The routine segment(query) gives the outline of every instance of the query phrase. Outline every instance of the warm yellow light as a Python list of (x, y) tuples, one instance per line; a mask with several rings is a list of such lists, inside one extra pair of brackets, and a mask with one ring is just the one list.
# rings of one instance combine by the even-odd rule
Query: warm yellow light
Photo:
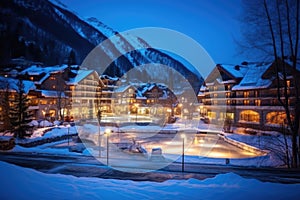
[(106, 129), (105, 132), (105, 134), (109, 135), (111, 132), (111, 130), (110, 129)]

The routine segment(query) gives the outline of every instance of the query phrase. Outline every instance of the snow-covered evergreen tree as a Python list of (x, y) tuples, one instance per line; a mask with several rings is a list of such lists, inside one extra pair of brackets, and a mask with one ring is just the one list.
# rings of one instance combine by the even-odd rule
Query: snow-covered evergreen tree
[(24, 84), (22, 80), (19, 80), (17, 83), (16, 94), (14, 98), (11, 102), (10, 117), (9, 115), (13, 129), (14, 135), (14, 137), (20, 138), (24, 138), (31, 135), (30, 128), (31, 128), (28, 124), (32, 119), (32, 114), (28, 111), (29, 105), (29, 99), (26, 93), (25, 92), (25, 88)]
[(2, 96), (0, 100), (0, 105), (2, 108), (3, 127), (4, 130), (9, 130), (11, 129), (11, 125), (10, 120), (8, 116), (9, 116), (10, 108), (10, 104), (9, 106), (10, 99), (9, 84), (7, 80), (4, 80), (0, 81), (0, 89), (3, 91)]

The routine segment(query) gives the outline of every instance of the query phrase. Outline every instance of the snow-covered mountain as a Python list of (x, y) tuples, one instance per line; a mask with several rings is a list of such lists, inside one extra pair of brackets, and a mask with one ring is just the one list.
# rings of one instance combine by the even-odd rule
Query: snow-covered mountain
[[(65, 6), (56, 0), (46, 1), (48, 0), (0, 0), (0, 44), (2, 48), (0, 50), (0, 64), (8, 63), (13, 58), (23, 57), (29, 60), (42, 62), (48, 65), (54, 65), (68, 62), (71, 52), (75, 52), (75, 62), (81, 63), (91, 50), (109, 37), (116, 35), (117, 32), (95, 18), (83, 19), (72, 12)], [(115, 40), (111, 41), (108, 49), (105, 45), (101, 48), (109, 58), (114, 58), (116, 53), (123, 55), (114, 60), (105, 73), (112, 76), (121, 76), (133, 68), (144, 64), (153, 63), (160, 64), (171, 67), (187, 78), (196, 92), (198, 90), (203, 81), (201, 75), (189, 67), (184, 65), (167, 54), (152, 48), (147, 42), (140, 38), (129, 36), (117, 35)], [(168, 78), (169, 74), (162, 74), (158, 67), (156, 70), (146, 68), (143, 72), (162, 80)], [(126, 49), (142, 49), (133, 51), (126, 53)]]

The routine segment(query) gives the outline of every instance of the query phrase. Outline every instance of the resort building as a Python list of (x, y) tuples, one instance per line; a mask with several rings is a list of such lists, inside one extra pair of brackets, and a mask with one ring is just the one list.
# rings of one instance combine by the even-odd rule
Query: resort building
[[(81, 69), (77, 65), (71, 66), (66, 65), (46, 67), (34, 65), (26, 68), (18, 72), (14, 73), (14, 77), (9, 77), (10, 73), (1, 77), (1, 82), (8, 83), (8, 89), (13, 97), (16, 92), (15, 85), (14, 83), (20, 79), (25, 83), (26, 91), (30, 100), (29, 110), (33, 113), (33, 119), (40, 120), (46, 119), (50, 121), (59, 120), (67, 120), (92, 119), (96, 114), (96, 91), (99, 85), (103, 86), (97, 72), (93, 70)], [(3, 110), (1, 106), (0, 111), (0, 124), (4, 122)], [(0, 93), (2, 94), (6, 91), (5, 84), (4, 83)], [(29, 88), (30, 84), (34, 86)]]
[[(278, 89), (283, 96), (283, 80), (280, 70), (279, 73), (279, 81), (277, 81), (276, 70), (276, 62), (270, 63), (244, 63), (241, 65), (217, 65), (205, 81), (205, 84), (202, 86), (198, 95), (199, 100), (202, 104), (200, 111), (201, 115), (209, 118), (210, 123), (219, 124), (223, 124), (225, 120), (235, 127), (240, 127), (263, 130), (277, 130), (283, 126), (286, 122), (286, 116), (283, 108), (277, 99)], [(290, 66), (286, 63), (286, 71), (287, 75), (286, 84), (288, 88), (289, 104), (292, 108), (295, 102), (295, 98), (294, 87), (291, 74)], [(279, 90), (277, 86), (279, 82)]]
[(97, 110), (97, 96), (96, 92), (99, 87), (103, 86), (100, 79), (98, 74), (95, 70), (79, 69), (75, 77), (66, 82), (67, 87), (66, 88), (66, 93), (69, 98), (70, 108), (70, 113), (67, 114), (75, 120), (86, 119), (91, 119), (95, 117)]

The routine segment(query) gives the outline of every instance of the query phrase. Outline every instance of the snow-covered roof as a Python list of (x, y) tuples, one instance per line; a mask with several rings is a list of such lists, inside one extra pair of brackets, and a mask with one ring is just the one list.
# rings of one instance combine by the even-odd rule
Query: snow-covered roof
[(121, 86), (120, 86), (114, 90), (114, 92), (119, 93), (123, 93), (124, 92), (131, 87), (135, 87), (131, 85), (123, 85)]
[(39, 75), (43, 73), (47, 73), (45, 74), (60, 72), (64, 70), (69, 66), (67, 65), (58, 65), (54, 66), (42, 67), (37, 65), (33, 65), (29, 67), (20, 72), (20, 74), (21, 74), (25, 75), (23, 74), (34, 75), (32, 76), (37, 75)]
[(62, 72), (69, 66), (65, 64), (64, 65), (60, 65), (52, 66), (43, 67), (38, 65), (33, 65), (27, 68), (20, 72), (20, 74), (24, 75), (27, 74), (31, 76), (37, 76), (43, 74), (45, 75), (39, 80), (34, 83), (37, 84), (42, 84), (45, 80), (49, 78), (51, 74), (55, 73)]
[(205, 93), (200, 91), (199, 91), (197, 96), (201, 97), (205, 96)]
[(271, 85), (272, 81), (271, 79), (263, 79), (262, 76), (271, 65), (271, 63), (269, 64), (253, 65), (249, 66), (249, 68), (247, 72), (239, 84), (233, 87), (232, 90), (239, 90), (256, 89), (260, 89), (267, 88)]
[(35, 84), (41, 84), (47, 79), (50, 77), (50, 73), (48, 73), (44, 76), (42, 77), (44, 78), (42, 78), (38, 81), (35, 82)]
[(138, 88), (137, 93), (136, 92), (137, 97), (144, 97), (144, 95), (147, 91), (151, 91), (154, 87), (157, 87), (163, 90), (163, 91), (168, 88), (166, 86), (162, 84), (152, 83), (146, 83), (148, 84), (144, 84)]
[[(4, 83), (8, 83), (9, 90), (12, 91), (17, 91), (18, 89), (17, 83), (20, 81), (18, 79), (8, 78), (0, 76), (0, 90), (6, 90), (6, 86), (2, 84)], [(23, 80), (24, 87), (24, 91), (27, 95), (30, 90), (35, 90), (36, 88), (34, 82), (25, 80)]]
[(80, 69), (79, 71), (78, 69), (77, 75), (73, 78), (69, 79), (71, 80), (66, 83), (69, 85), (75, 85), (77, 84), (92, 73), (95, 71), (93, 70), (86, 70)]
[(219, 66), (221, 67), (230, 74), (234, 77), (237, 78), (242, 78), (246, 73), (248, 69), (248, 66), (240, 65), (229, 65), (223, 64)]
[(60, 96), (60, 97), (65, 98), (66, 96), (64, 92), (60, 92), (62, 93), (59, 95), (59, 91), (49, 90), (38, 90), (40, 91), (42, 96), (45, 97), (51, 97), (56, 98)]
[(113, 77), (106, 75), (101, 75), (100, 78), (103, 79), (107, 79), (113, 81), (117, 81), (120, 79), (117, 77)]
[(222, 85), (226, 83), (231, 83), (231, 79), (230, 81), (223, 81), (222, 79), (218, 78), (212, 82), (210, 82), (206, 83), (206, 86), (212, 86), (218, 84), (218, 85)]

